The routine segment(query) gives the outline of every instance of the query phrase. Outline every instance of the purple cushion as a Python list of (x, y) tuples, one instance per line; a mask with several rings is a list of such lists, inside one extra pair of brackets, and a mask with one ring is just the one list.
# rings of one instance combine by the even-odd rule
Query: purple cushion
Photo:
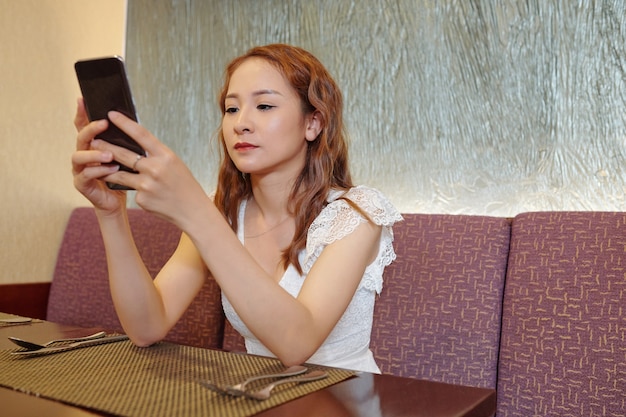
[(498, 416), (562, 415), (575, 416), (624, 416), (626, 384), (626, 214), (594, 212), (540, 212), (519, 214), (513, 221), (510, 259), (503, 308), (503, 322), (497, 395)]
[(228, 320), (225, 320), (224, 334), (223, 343), (223, 349), (228, 351), (237, 352), (246, 352), (245, 341), (243, 337), (240, 333), (235, 330)]
[[(93, 208), (75, 208), (70, 217), (58, 255), (48, 303), (47, 319), (58, 323), (88, 327), (101, 327), (113, 331), (123, 331), (115, 312), (109, 290), (107, 266), (103, 243), (96, 217)], [(176, 326), (171, 330), (166, 339), (189, 345), (221, 348), (224, 318), (221, 306), (219, 288), (213, 279), (209, 279), (199, 294)], [(137, 247), (151, 275), (155, 276), (175, 249), (181, 233), (175, 226), (140, 209), (129, 209), (129, 219)]]
[(495, 388), (499, 338), (502, 295), (508, 252), (510, 233), (510, 220), (503, 218), (461, 215), (404, 214), (405, 221), (394, 225), (394, 244), (398, 258), (385, 270), (383, 291), (376, 303), (372, 339), (372, 349), (382, 372), (401, 376), (474, 386)]

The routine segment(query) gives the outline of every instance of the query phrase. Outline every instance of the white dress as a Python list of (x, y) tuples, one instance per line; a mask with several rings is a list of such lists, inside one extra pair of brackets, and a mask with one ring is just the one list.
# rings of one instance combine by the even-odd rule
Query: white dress
[[(306, 362), (354, 370), (381, 373), (369, 348), (375, 298), (382, 290), (384, 268), (396, 258), (392, 244), (393, 240), (392, 224), (403, 219), (401, 215), (384, 195), (377, 190), (363, 186), (357, 186), (347, 191), (345, 196), (367, 213), (375, 224), (383, 226), (378, 254), (375, 260), (368, 266), (351, 302), (331, 333), (320, 347)], [(303, 271), (303, 276), (290, 264), (278, 284), (296, 298), (307, 275), (325, 246), (346, 236), (353, 232), (357, 226), (367, 220), (342, 199), (336, 199), (344, 193), (336, 190), (331, 192), (328, 199), (329, 203), (312, 223), (308, 231), (306, 248), (300, 252), (299, 258)], [(244, 337), (247, 353), (265, 356), (274, 356), (245, 326), (224, 294), (222, 292), (222, 302), (226, 317), (237, 331)], [(245, 200), (240, 207), (238, 217), (238, 238), (244, 243), (244, 216), (246, 205)]]

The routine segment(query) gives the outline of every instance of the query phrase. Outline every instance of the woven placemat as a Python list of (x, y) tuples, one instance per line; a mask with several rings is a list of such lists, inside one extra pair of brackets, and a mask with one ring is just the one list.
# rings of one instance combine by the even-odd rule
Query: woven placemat
[(11, 351), (0, 351), (0, 385), (23, 392), (110, 414), (122, 416), (209, 416), (232, 417), (250, 416), (272, 407), (321, 389), (353, 376), (354, 372), (311, 365), (309, 369), (324, 369), (330, 374), (328, 378), (308, 383), (279, 385), (273, 391), (270, 399), (263, 401), (217, 394), (203, 387), (198, 381), (203, 380), (229, 384), (238, 382), (250, 376), (280, 371), (285, 367), (276, 359), (197, 348), (163, 342), (148, 348), (137, 348), (129, 340), (46, 356), (18, 357), (10, 355)]

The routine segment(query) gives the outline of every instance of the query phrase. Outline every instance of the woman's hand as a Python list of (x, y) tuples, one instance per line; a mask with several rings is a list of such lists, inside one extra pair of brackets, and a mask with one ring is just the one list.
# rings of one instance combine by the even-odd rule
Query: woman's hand
[[(136, 153), (101, 140), (92, 140), (90, 149), (97, 154), (92, 159), (113, 160), (134, 169), (137, 173), (115, 170), (105, 172), (106, 167), (90, 175), (96, 176), (103, 173), (99, 178), (115, 183), (128, 186), (136, 190), (136, 201), (139, 206), (175, 224), (184, 231), (196, 224), (193, 219), (211, 201), (188, 168), (168, 147), (163, 144), (146, 129), (131, 119), (118, 112), (113, 111), (108, 114), (109, 120), (135, 140), (146, 152), (146, 157), (139, 158)], [(91, 128), (91, 124), (84, 128), (86, 137), (90, 137), (101, 126)]]
[(108, 126), (108, 120), (95, 121), (90, 123), (87, 116), (83, 100), (79, 98), (74, 123), (78, 132), (76, 150), (72, 156), (72, 167), (75, 188), (91, 202), (96, 209), (111, 213), (117, 211), (126, 206), (126, 193), (109, 189), (103, 178), (119, 170), (119, 166), (113, 162), (114, 158), (112, 151), (94, 149), (92, 145), (95, 136), (104, 131)]

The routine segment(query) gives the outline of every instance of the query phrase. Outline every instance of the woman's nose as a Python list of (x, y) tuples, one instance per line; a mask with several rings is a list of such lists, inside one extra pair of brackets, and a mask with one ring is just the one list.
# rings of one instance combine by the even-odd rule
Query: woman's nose
[(234, 127), (236, 132), (239, 134), (252, 131), (252, 123), (249, 117), (248, 112), (243, 109), (240, 109), (237, 114), (236, 118), (236, 122)]

